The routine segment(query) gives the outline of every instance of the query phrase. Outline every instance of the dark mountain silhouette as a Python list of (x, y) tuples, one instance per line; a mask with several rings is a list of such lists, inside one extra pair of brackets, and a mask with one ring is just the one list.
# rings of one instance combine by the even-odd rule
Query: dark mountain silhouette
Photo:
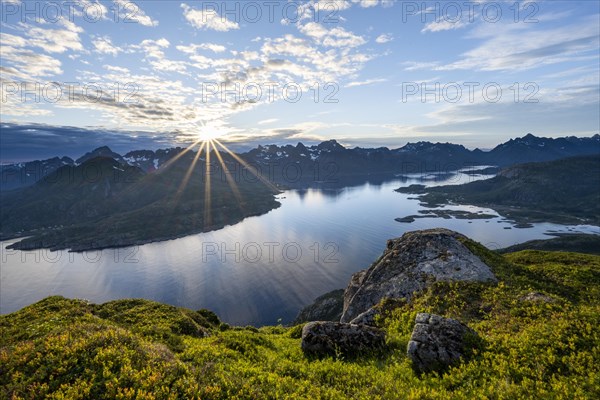
[[(567, 137), (554, 139), (538, 137), (529, 134), (521, 138), (512, 139), (495, 147), (492, 151), (470, 150), (461, 145), (449, 143), (415, 142), (396, 149), (381, 148), (345, 148), (333, 139), (310, 147), (298, 142), (297, 146), (288, 145), (271, 145), (261, 146), (238, 155), (258, 170), (266, 179), (290, 187), (305, 187), (325, 182), (329, 183), (346, 184), (366, 179), (389, 179), (400, 174), (424, 172), (445, 172), (475, 165), (495, 165), (503, 167), (525, 162), (549, 161), (572, 156), (600, 154), (600, 135), (585, 138)], [(147, 172), (155, 171), (184, 149), (178, 148), (155, 150), (135, 150), (121, 156), (105, 145), (75, 160), (79, 164), (98, 156), (110, 157), (119, 162), (138, 167)], [(48, 160), (2, 166), (2, 191), (30, 185), (64, 164), (70, 165), (74, 162), (68, 158)], [(27, 171), (44, 164), (43, 172), (26, 175)]]
[[(61, 167), (32, 186), (19, 190), (8, 191), (1, 194), (2, 206), (0, 210), (1, 239), (30, 236), (12, 246), (19, 249), (50, 248), (55, 249), (70, 248), (77, 251), (100, 248), (125, 246), (178, 237), (204, 231), (218, 229), (228, 224), (236, 223), (248, 216), (259, 215), (279, 206), (273, 195), (278, 191), (259, 180), (240, 179), (232, 186), (225, 176), (215, 173), (206, 173), (203, 156), (192, 169), (191, 166), (195, 153), (189, 152), (155, 173), (146, 173), (140, 168), (120, 163), (111, 158), (103, 157), (91, 158), (80, 165)], [(231, 166), (232, 160), (223, 158)]]
[(0, 165), (0, 190), (5, 191), (31, 185), (61, 167), (68, 165), (74, 165), (74, 160), (68, 157), (55, 157), (50, 159), (33, 161), (21, 163), (4, 165)]
[(121, 155), (112, 151), (108, 146), (103, 146), (98, 148), (97, 148), (92, 151), (87, 153), (81, 157), (76, 160), (76, 164), (82, 164), (87, 161), (97, 157), (105, 157), (112, 158), (121, 163), (125, 163)]

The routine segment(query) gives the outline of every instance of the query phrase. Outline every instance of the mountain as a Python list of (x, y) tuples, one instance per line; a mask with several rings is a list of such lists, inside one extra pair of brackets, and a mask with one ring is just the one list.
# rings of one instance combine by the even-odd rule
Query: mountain
[(123, 160), (130, 165), (138, 167), (147, 172), (157, 171), (161, 166), (183, 151), (184, 149), (180, 147), (175, 147), (177, 148), (161, 149), (156, 151), (146, 150), (138, 150), (129, 152), (123, 156)]
[(486, 158), (490, 164), (505, 166), (519, 163), (547, 161), (580, 155), (585, 155), (600, 154), (600, 135), (597, 134), (590, 138), (565, 137), (561, 138), (551, 138), (537, 137), (531, 134), (528, 134), (521, 138), (512, 139), (505, 143), (498, 145), (487, 154)]
[(283, 186), (292, 188), (316, 186), (350, 186), (369, 181), (385, 181), (402, 174), (430, 171), (453, 170), (461, 168), (465, 165), (474, 165), (480, 163), (478, 156), (461, 146), (449, 144), (428, 144), (428, 149), (403, 148), (395, 150), (391, 150), (385, 147), (373, 149), (342, 147), (335, 139), (308, 147), (302, 144), (279, 146), (274, 145), (262, 146), (240, 155), (247, 163), (258, 168), (270, 180)]
[(76, 164), (82, 164), (91, 159), (99, 157), (103, 157), (115, 159), (117, 161), (122, 164), (126, 163), (125, 162), (120, 154), (114, 152), (107, 146), (103, 146), (98, 148), (97, 148), (92, 151), (87, 153), (81, 157), (76, 160)]
[[(499, 283), (468, 281), (430, 281), (421, 275), (405, 276), (427, 287), (412, 294), (410, 301), (381, 300), (377, 307), (383, 311), (375, 321), (377, 331), (387, 336), (384, 351), (347, 358), (339, 353), (320, 358), (308, 356), (301, 351), (303, 325), (292, 326), (238, 327), (220, 321), (217, 315), (205, 309), (193, 310), (142, 299), (122, 299), (100, 304), (57, 296), (49, 297), (11, 314), (0, 316), (0, 385), (4, 398), (82, 398), (105, 399), (121, 398), (250, 399), (373, 399), (422, 398), (441, 399), (524, 398), (597, 399), (600, 370), (599, 339), (596, 327), (600, 326), (600, 256), (573, 253), (526, 251), (500, 255), (469, 239), (460, 238), (460, 243), (490, 268)], [(418, 329), (415, 317), (425, 312), (449, 318), (469, 326), (475, 334), (467, 343), (471, 360), (461, 359), (443, 373), (417, 373), (407, 350), (413, 332)], [(456, 273), (451, 255), (434, 244), (428, 256), (436, 258), (437, 265)], [(384, 244), (383, 258), (395, 261), (397, 238), (390, 247)], [(423, 260), (406, 260), (410, 268)], [(373, 274), (368, 277), (375, 283), (384, 283)], [(402, 265), (396, 265), (397, 273), (403, 274)], [(417, 247), (410, 253), (419, 255)], [(421, 252), (428, 254), (427, 245)]]
[(460, 185), (441, 186), (425, 188), (421, 185), (414, 185), (396, 190), (405, 193), (422, 193), (421, 200), (430, 205), (446, 204), (450, 202), (458, 204), (467, 204), (493, 208), (503, 216), (523, 222), (550, 222), (584, 224), (600, 224), (600, 157), (595, 155), (575, 157), (545, 162), (520, 164), (502, 169), (497, 176), (490, 179), (476, 181)]
[(403, 147), (391, 150), (386, 147), (376, 148), (345, 148), (333, 139), (317, 145), (306, 146), (299, 142), (296, 146), (287, 145), (281, 146), (274, 145), (260, 146), (240, 156), (250, 164), (257, 166), (263, 171), (268, 171), (271, 180), (289, 187), (308, 186), (325, 183), (342, 185), (367, 179), (390, 179), (399, 175), (414, 173), (452, 171), (475, 165), (494, 165), (507, 166), (530, 161), (547, 161), (572, 156), (600, 154), (600, 134), (587, 138), (568, 137), (555, 139), (538, 138), (530, 134), (522, 138), (512, 139), (488, 152), (477, 149), (470, 150), (461, 145), (449, 143), (436, 143), (426, 142), (408, 143)]
[(54, 158), (14, 164), (0, 165), (0, 190), (5, 191), (31, 185), (62, 166), (69, 165), (74, 165), (74, 160), (68, 157), (54, 157)]
[[(1, 240), (29, 236), (10, 247), (22, 249), (46, 248), (57, 249), (69, 248), (77, 251), (102, 248), (126, 246), (179, 237), (194, 233), (217, 229), (229, 224), (236, 223), (249, 216), (262, 214), (280, 205), (273, 197), (277, 190), (259, 180), (240, 180), (232, 183), (223, 175), (205, 172), (205, 157), (199, 157), (199, 161), (192, 169), (195, 153), (189, 152), (154, 173), (146, 173), (140, 168), (120, 163), (111, 158), (103, 157), (92, 158), (76, 166), (63, 166), (31, 187), (1, 193), (2, 207), (0, 211)], [(231, 165), (233, 160), (223, 157), (225, 163)]]
[[(600, 134), (587, 138), (566, 137), (557, 139), (536, 137), (530, 134), (520, 138), (512, 139), (487, 152), (478, 149), (470, 150), (461, 145), (449, 143), (433, 143), (424, 141), (408, 144), (397, 149), (381, 148), (346, 148), (333, 139), (310, 147), (300, 143), (295, 146), (261, 145), (238, 156), (269, 181), (288, 187), (306, 187), (325, 184), (342, 186), (362, 183), (367, 180), (387, 180), (403, 174), (430, 172), (446, 172), (476, 165), (490, 165), (509, 166), (518, 163), (537, 161), (549, 161), (561, 158), (583, 155), (600, 154)], [(155, 171), (185, 149), (179, 147), (159, 150), (133, 150), (123, 156), (104, 146), (87, 153), (75, 161), (77, 165), (95, 157), (110, 157), (121, 163), (138, 167), (147, 172)], [(14, 164), (2, 166), (2, 190), (9, 190), (30, 185), (60, 166), (57, 161), (70, 165), (74, 162), (69, 158), (55, 159), (33, 162), (46, 165), (42, 168), (29, 163)], [(39, 169), (45, 173), (30, 173)]]
[(69, 225), (106, 216), (119, 210), (115, 201), (125, 189), (143, 177), (144, 173), (137, 168), (121, 164), (111, 158), (103, 157), (96, 157), (76, 166), (64, 166), (47, 175), (34, 185), (23, 190), (10, 192), (2, 196), (2, 208), (0, 212), (0, 219), (2, 223), (2, 236), (11, 231), (18, 235), (35, 229)]

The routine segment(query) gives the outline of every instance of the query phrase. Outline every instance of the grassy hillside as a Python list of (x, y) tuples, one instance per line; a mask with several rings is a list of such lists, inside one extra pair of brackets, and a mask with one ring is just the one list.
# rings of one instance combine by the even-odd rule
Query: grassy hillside
[(496, 250), (501, 253), (508, 253), (526, 250), (559, 251), (566, 251), (590, 254), (600, 255), (600, 235), (588, 234), (560, 233), (562, 234), (556, 234), (556, 237), (549, 239), (533, 240), (513, 245), (505, 248)]
[[(123, 300), (96, 305), (80, 300), (51, 297), (11, 314), (0, 317), (0, 398), (132, 398), (143, 399), (186, 398), (227, 399), (235, 398), (386, 399), (407, 398), (418, 399), (479, 398), (507, 399), (526, 398), (600, 398), (600, 256), (571, 253), (528, 251), (499, 255), (469, 241), (467, 245), (490, 265), (500, 280), (496, 286), (478, 283), (438, 284), (417, 296), (411, 304), (399, 304), (378, 321), (387, 330), (389, 349), (385, 354), (353, 359), (340, 358), (307, 359), (300, 350), (300, 326), (290, 327), (239, 328), (220, 323), (214, 314), (207, 311), (193, 311), (142, 300)], [(442, 375), (415, 375), (405, 354), (416, 312), (432, 312), (462, 320), (476, 330), (481, 337), (471, 360), (452, 368)]]
[(600, 224), (600, 156), (583, 156), (545, 162), (521, 164), (504, 169), (494, 178), (472, 182), (461, 185), (451, 185), (426, 188), (421, 185), (414, 185), (396, 190), (405, 193), (422, 193), (421, 200), (433, 206), (450, 202), (461, 204), (468, 204), (492, 208), (505, 217), (525, 222), (587, 223)]

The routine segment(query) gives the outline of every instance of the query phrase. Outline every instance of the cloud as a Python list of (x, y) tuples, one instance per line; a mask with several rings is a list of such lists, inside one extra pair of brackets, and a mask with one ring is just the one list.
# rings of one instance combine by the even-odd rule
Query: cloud
[[(61, 15), (66, 16), (71, 12), (74, 16), (81, 17), (95, 21), (102, 20), (109, 20), (109, 11), (107, 7), (100, 2), (100, 0), (80, 0), (70, 3), (64, 2), (62, 4), (64, 8)], [(129, 8), (129, 13), (120, 13), (120, 19), (135, 11), (131, 4)], [(114, 8), (110, 10), (114, 12)]]
[[(319, 82), (336, 82), (339, 78), (355, 73), (362, 68), (365, 62), (369, 61), (371, 57), (365, 54), (354, 52), (347, 48), (343, 49), (333, 49), (321, 52), (318, 48), (311, 46), (309, 42), (304, 39), (298, 38), (292, 35), (285, 35), (279, 38), (266, 40), (261, 49), (261, 53), (270, 59), (288, 59), (289, 63), (288, 66), (297, 72), (301, 72), (302, 77), (308, 81), (312, 80)], [(292, 57), (294, 61), (289, 60)]]
[(0, 40), (0, 55), (5, 66), (1, 66), (4, 78), (11, 77), (26, 80), (30, 80), (38, 78), (58, 75), (62, 74), (61, 63), (58, 59), (52, 57), (44, 54), (40, 54), (31, 50), (12, 46), (4, 41)]
[(375, 79), (370, 79), (362, 81), (352, 81), (345, 85), (346, 89), (347, 88), (370, 85), (377, 83), (386, 82), (387, 80), (388, 79), (381, 78), (377, 78)]
[(177, 50), (181, 51), (188, 54), (195, 54), (198, 49), (203, 50), (209, 50), (216, 53), (220, 53), (225, 51), (227, 47), (212, 43), (202, 43), (200, 44), (191, 44), (187, 46), (182, 45), (176, 46)]
[(436, 61), (430, 62), (422, 62), (410, 61), (406, 61), (401, 64), (405, 66), (404, 70), (406, 71), (429, 70), (434, 70), (438, 68), (440, 64), (440, 63)]
[(146, 56), (146, 59), (155, 70), (167, 72), (175, 72), (185, 74), (187, 70), (187, 63), (182, 61), (175, 61), (167, 59), (164, 53), (163, 49), (170, 47), (170, 43), (166, 38), (161, 38), (157, 40), (146, 39), (139, 44), (141, 45), (133, 46), (131, 47), (142, 49)]
[(271, 124), (275, 122), (279, 121), (279, 119), (273, 118), (269, 119), (267, 119), (259, 121), (257, 124), (260, 125)]
[(458, 29), (463, 27), (466, 25), (462, 21), (458, 20), (459, 21), (452, 21), (445, 19), (434, 21), (427, 24), (421, 31), (422, 33), (429, 32), (437, 32)]
[(28, 161), (34, 159), (45, 159), (57, 156), (68, 156), (74, 159), (97, 147), (109, 145), (113, 151), (123, 154), (134, 149), (154, 149), (172, 147), (176, 136), (175, 132), (165, 131), (155, 132), (133, 131), (97, 128), (89, 129), (67, 126), (57, 126), (42, 124), (27, 123), (19, 124), (2, 122), (3, 141), (2, 162), (13, 162)]
[(378, 0), (353, 0), (354, 3), (358, 3), (362, 8), (368, 8), (377, 6), (379, 2)]
[(380, 5), (387, 8), (393, 6), (395, 0), (352, 0), (353, 3), (358, 3), (360, 7), (365, 8), (376, 7), (374, 6)]
[(213, 30), (221, 32), (225, 32), (231, 30), (235, 30), (239, 29), (239, 24), (224, 17), (219, 16), (217, 12), (211, 9), (199, 10), (194, 9), (182, 2), (181, 7), (184, 11), (184, 17), (191, 25), (198, 29), (209, 30)]
[(98, 37), (91, 41), (94, 47), (96, 52), (103, 54), (109, 54), (113, 56), (117, 56), (119, 52), (124, 50), (114, 45), (111, 40), (109, 36), (101, 36), (103, 37)]
[(158, 26), (158, 21), (154, 20), (145, 13), (139, 6), (143, 2), (133, 2), (129, 0), (112, 0), (115, 2), (117, 10), (119, 11), (119, 16), (121, 21), (134, 22), (144, 26), (153, 27)]
[(331, 12), (344, 10), (349, 8), (353, 5), (347, 0), (319, 0), (313, 3), (313, 7), (316, 11), (320, 11)]
[(314, 22), (310, 22), (303, 25), (299, 25), (298, 29), (303, 33), (311, 38), (316, 42), (327, 47), (346, 47), (350, 48), (362, 45), (366, 42), (364, 38), (351, 32), (347, 31), (343, 28), (339, 27), (333, 28), (328, 30), (320, 24)]
[[(473, 38), (482, 39), (483, 43), (477, 47), (463, 54), (461, 59), (442, 66), (437, 66), (438, 70), (448, 70), (467, 69), (488, 71), (509, 70), (522, 70), (539, 67), (545, 65), (567, 62), (573, 62), (579, 59), (597, 58), (600, 41), (598, 35), (598, 15), (593, 15), (582, 19), (569, 25), (554, 28), (542, 29), (532, 26), (538, 24), (492, 24), (482, 25), (472, 33)], [(486, 25), (497, 25), (492, 28)]]
[(33, 48), (39, 48), (48, 53), (62, 53), (70, 50), (80, 52), (84, 51), (79, 35), (84, 30), (67, 19), (60, 19), (56, 25), (60, 27), (56, 29), (48, 29), (21, 22), (14, 26), (15, 30), (22, 32), (23, 36), (18, 36), (0, 32), (0, 55), (3, 61), (2, 71), (8, 77), (30, 80), (37, 78), (63, 74), (61, 61), (52, 56), (43, 54)]
[(317, 21), (312, 14), (312, 11), (318, 12), (322, 12), (330, 18), (333, 19), (339, 18), (341, 21), (342, 17), (338, 16), (338, 12), (351, 8), (353, 4), (357, 4), (362, 8), (369, 8), (381, 5), (384, 7), (391, 7), (395, 0), (312, 0), (302, 4), (299, 3), (298, 12), (300, 20), (311, 19)]
[(114, 72), (125, 74), (130, 74), (130, 70), (126, 68), (115, 66), (107, 65), (102, 66), (109, 71)]
[(68, 50), (80, 51), (84, 49), (79, 36), (84, 30), (65, 18), (61, 18), (57, 24), (63, 27), (60, 29), (46, 29), (24, 23), (18, 24), (27, 38), (25, 43), (29, 47), (37, 47), (48, 53), (62, 53)]
[[(14, 87), (21, 87), (22, 82), (15, 82), (3, 80), (0, 90), (0, 96), (2, 96), (2, 100), (0, 102), (2, 109), (3, 121), (5, 116), (34, 117), (46, 116), (53, 115), (52, 111), (39, 107), (39, 104), (29, 103), (23, 102), (18, 94), (14, 95), (12, 91)], [(4, 139), (4, 128), (2, 132), (3, 152), (6, 145)], [(32, 85), (29, 87), (33, 90), (34, 86)]]
[(393, 39), (392, 35), (388, 34), (380, 34), (375, 40), (376, 43), (383, 44), (392, 41)]
[(475, 96), (475, 102), (469, 102), (465, 94), (463, 101), (456, 104), (445, 104), (425, 116), (434, 123), (417, 125), (385, 125), (401, 136), (422, 137), (465, 135), (473, 137), (477, 142), (493, 146), (502, 140), (529, 132), (545, 136), (588, 136), (600, 131), (600, 100), (598, 96), (600, 84), (595, 76), (585, 82), (570, 82), (566, 85), (553, 89), (541, 89), (534, 97), (540, 101), (536, 103), (523, 102), (525, 93), (519, 102), (515, 102), (508, 84), (501, 91), (506, 94), (497, 103), (487, 102), (479, 96)]

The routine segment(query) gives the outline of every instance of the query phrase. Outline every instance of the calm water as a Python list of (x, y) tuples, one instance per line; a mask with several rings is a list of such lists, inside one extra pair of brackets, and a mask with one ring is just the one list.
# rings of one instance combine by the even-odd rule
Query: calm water
[[(332, 190), (316, 189), (287, 191), (279, 196), (283, 206), (262, 216), (249, 218), (237, 224), (220, 230), (132, 248), (114, 249), (84, 253), (52, 252), (45, 250), (22, 252), (5, 249), (10, 242), (1, 242), (2, 260), (0, 275), (0, 313), (10, 313), (49, 295), (83, 298), (96, 302), (133, 297), (145, 298), (194, 309), (205, 308), (213, 310), (226, 322), (243, 325), (248, 324), (260, 325), (290, 322), (301, 308), (326, 291), (345, 287), (352, 273), (365, 268), (384, 250), (387, 239), (400, 236), (406, 231), (438, 227), (446, 227), (460, 232), (492, 248), (502, 247), (529, 240), (548, 237), (544, 233), (550, 231), (599, 233), (599, 228), (591, 226), (566, 226), (544, 223), (525, 229), (503, 229), (512, 225), (499, 218), (489, 220), (419, 219), (410, 224), (396, 222), (393, 218), (416, 214), (420, 208), (418, 201), (407, 199), (413, 196), (393, 192), (396, 187), (422, 182), (429, 185), (456, 184), (483, 178), (458, 173), (440, 178), (415, 176), (378, 185), (369, 184)], [(483, 210), (495, 214), (492, 210), (473, 207), (447, 207), (453, 209)]]

